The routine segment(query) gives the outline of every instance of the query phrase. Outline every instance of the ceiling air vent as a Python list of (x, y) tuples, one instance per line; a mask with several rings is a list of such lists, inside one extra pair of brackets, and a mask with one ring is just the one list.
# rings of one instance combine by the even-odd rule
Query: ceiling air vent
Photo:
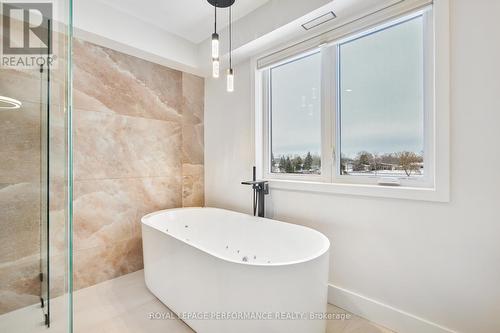
[(302, 23), (302, 27), (306, 30), (309, 30), (327, 22), (336, 18), (336, 16), (334, 12), (331, 11), (329, 12), (303, 24)]

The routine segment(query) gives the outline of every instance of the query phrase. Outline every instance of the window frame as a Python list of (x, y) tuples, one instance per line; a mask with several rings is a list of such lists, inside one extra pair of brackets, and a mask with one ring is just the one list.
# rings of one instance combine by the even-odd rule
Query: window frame
[[(449, 138), (450, 87), (449, 70), (450, 43), (449, 38), (449, 0), (442, 0), (433, 4), (417, 5), (425, 1), (415, 1), (407, 3), (393, 12), (385, 13), (381, 12), (366, 16), (366, 21), (349, 23), (298, 43), (292, 43), (287, 47), (259, 58), (253, 58), (252, 62), (255, 67), (254, 86), (255, 99), (256, 161), (258, 176), (270, 182), (271, 189), (316, 192), (336, 194), (359, 195), (403, 199), (448, 202), (450, 198), (449, 188), (450, 184), (449, 167), (450, 163)], [(425, 175), (432, 176), (420, 182), (416, 179), (402, 180), (400, 186), (387, 186), (378, 184), (378, 176), (356, 176), (340, 175), (340, 149), (336, 149), (339, 133), (331, 131), (337, 126), (338, 119), (337, 90), (323, 88), (331, 85), (332, 75), (322, 75), (322, 126), (322, 174), (319, 178), (301, 174), (278, 174), (270, 172), (269, 120), (270, 110), (266, 102), (270, 87), (265, 74), (266, 70), (277, 65), (319, 50), (323, 53), (332, 52), (332, 46), (368, 34), (370, 30), (378, 31), (384, 26), (392, 26), (420, 15), (424, 17), (425, 84), (424, 117), (424, 151)], [(333, 60), (322, 62), (322, 74), (331, 73), (333, 68), (336, 80), (337, 64), (335, 57), (325, 57)], [(328, 142), (328, 148), (323, 144)], [(335, 110), (329, 112), (323, 110)]]

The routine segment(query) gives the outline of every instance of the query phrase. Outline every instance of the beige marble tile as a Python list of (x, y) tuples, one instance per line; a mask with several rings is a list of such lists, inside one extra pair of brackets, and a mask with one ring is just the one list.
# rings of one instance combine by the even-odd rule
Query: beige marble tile
[(40, 178), (40, 151), (34, 147), (31, 149), (8, 152), (4, 151), (0, 151), (0, 183), (10, 183), (33, 182), (38, 182)]
[(117, 52), (113, 50), (82, 41), (77, 39), (74, 44), (74, 107), (80, 109), (157, 119), (179, 121), (181, 116), (181, 72), (174, 70), (134, 57)]
[(39, 302), (40, 292), (39, 269), (40, 264), (38, 255), (34, 255), (28, 257), (0, 264), (0, 314), (5, 313)]
[[(182, 103), (182, 77), (183, 73), (177, 70), (160, 65), (143, 59), (118, 52), (111, 49), (102, 48), (106, 52), (112, 60), (118, 67), (122, 71), (135, 78), (137, 83), (145, 87), (151, 91), (152, 95), (157, 97), (160, 103), (175, 110), (180, 111)], [(167, 119), (163, 113), (159, 118), (152, 117), (156, 119)], [(143, 110), (147, 112), (150, 110)]]
[(141, 218), (147, 214), (161, 210), (182, 207), (182, 179), (177, 183), (177, 179), (167, 178), (144, 178), (140, 180), (143, 181), (144, 191), (141, 192), (142, 200), (138, 201), (136, 205), (137, 210), (137, 214), (133, 224), (133, 237), (141, 237)]
[(33, 146), (38, 147), (40, 140), (40, 112), (42, 106), (40, 103), (24, 102), (23, 103), (20, 109), (12, 110), (3, 110), (0, 114), (0, 139), (2, 143), (0, 147), (0, 151), (5, 151), (9, 152), (23, 150), (28, 150), (33, 149)]
[(77, 110), (75, 114), (75, 138), (74, 153), (75, 179), (80, 180), (118, 178), (143, 177), (177, 177), (181, 171), (181, 165), (180, 161), (181, 133), (179, 123), (102, 113)]
[(154, 211), (181, 206), (181, 183), (179, 177), (171, 177), (157, 178), (112, 179), (89, 181), (76, 181), (74, 188), (74, 251), (106, 245), (110, 243), (128, 239), (140, 235), (137, 230), (140, 226), (140, 217)]
[(42, 102), (41, 88), (42, 88), (42, 77), (38, 70), (34, 69), (26, 70), (21, 70), (6, 68), (0, 68), (0, 91), (2, 96), (6, 96), (25, 102), (38, 103)]
[(0, 264), (12, 261), (39, 253), (40, 239), (39, 233), (40, 229), (39, 223), (40, 219), (40, 200), (39, 185), (32, 183), (20, 183), (18, 184), (0, 184)]
[[(158, 210), (185, 206), (200, 206), (204, 203), (203, 174), (203, 130), (204, 84), (203, 78), (187, 74), (86, 42), (76, 40), (74, 49), (75, 159), (75, 271), (77, 289), (118, 276), (142, 267), (142, 251), (132, 251), (134, 255), (124, 254), (124, 244), (141, 238), (140, 218), (144, 215)], [(84, 266), (91, 261), (97, 268), (86, 271)], [(58, 243), (64, 244), (61, 238)]]
[(204, 206), (204, 165), (183, 164), (183, 173), (182, 196), (182, 207), (199, 207)]
[(182, 128), (182, 135), (183, 139), (182, 144), (182, 162), (192, 164), (204, 164), (204, 158), (203, 127), (203, 123), (194, 124), (187, 124), (183, 123)]
[(142, 241), (138, 236), (131, 239), (115, 242), (106, 245), (79, 251), (74, 254), (74, 286), (75, 290), (83, 288), (133, 272), (140, 270), (143, 266), (142, 251)]
[(17, 110), (7, 110), (0, 112), (0, 152), (0, 183), (39, 182), (40, 176), (40, 104), (25, 102), (21, 108)]
[(136, 214), (136, 210), (133, 200), (130, 196), (135, 194), (130, 192), (131, 188), (125, 188), (118, 183), (122, 180), (101, 180), (97, 181), (90, 181), (76, 182), (74, 188), (74, 248), (75, 253), (83, 249), (102, 247), (120, 241), (132, 238), (132, 227)]
[(200, 164), (204, 164), (204, 79), (200, 77), (191, 74), (183, 73), (182, 78), (182, 88), (183, 104), (182, 108), (183, 112), (182, 123), (183, 149), (183, 163)]

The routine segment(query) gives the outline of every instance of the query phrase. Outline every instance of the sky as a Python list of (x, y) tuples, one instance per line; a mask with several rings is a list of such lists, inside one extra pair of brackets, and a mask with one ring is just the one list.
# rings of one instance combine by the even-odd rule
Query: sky
[(286, 155), (304, 155), (309, 152), (318, 154), (321, 150), (321, 134), (320, 130), (321, 112), (321, 55), (317, 53), (311, 56), (271, 69), (272, 105), (271, 127), (272, 133), (272, 149), (275, 156)]
[[(423, 152), (423, 50), (422, 21), (420, 17), (410, 21), (368, 36), (340, 45), (340, 82), (341, 154), (354, 158), (360, 150), (379, 154), (403, 151)], [(274, 155), (295, 154), (304, 155), (308, 152), (319, 153), (321, 149), (321, 138), (320, 127), (321, 115), (320, 108), (321, 56), (316, 54), (307, 58), (271, 69), (272, 87), (272, 146)]]

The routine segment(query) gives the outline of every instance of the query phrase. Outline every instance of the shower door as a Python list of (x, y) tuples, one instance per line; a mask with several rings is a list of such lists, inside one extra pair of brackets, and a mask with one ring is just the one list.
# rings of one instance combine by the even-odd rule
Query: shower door
[(1, 1), (0, 88), (0, 332), (32, 332), (41, 326), (56, 327), (58, 332), (70, 332), (72, 324), (72, 303), (71, 238), (72, 226), (71, 203), (72, 184), (71, 143), (71, 47), (71, 0), (55, 0), (37, 2)]

